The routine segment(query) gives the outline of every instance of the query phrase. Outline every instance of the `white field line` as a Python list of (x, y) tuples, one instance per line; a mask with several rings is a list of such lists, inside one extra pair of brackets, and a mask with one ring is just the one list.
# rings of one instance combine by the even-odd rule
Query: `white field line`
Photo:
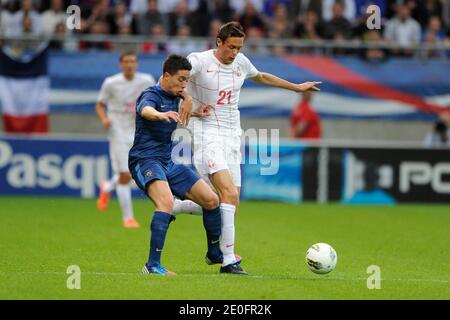
[[(285, 276), (281, 275), (277, 276), (248, 275), (242, 278), (261, 278), (279, 280), (302, 280), (306, 281), (325, 280), (354, 281), (366, 281), (368, 278), (358, 277), (349, 278), (341, 277), (330, 277), (326, 276), (324, 277), (310, 278), (291, 276)], [(446, 283), (450, 283), (450, 279), (442, 279), (434, 278), (422, 279), (406, 278), (402, 279), (382, 278), (381, 281), (414, 282), (427, 282)], [(139, 272), (81, 272), (81, 275), (87, 275), (112, 276), (148, 276), (143, 274)], [(35, 275), (69, 275), (64, 272), (43, 271), (41, 272), (0, 272), (0, 274), (12, 274)], [(177, 274), (176, 277), (223, 277), (223, 274)]]

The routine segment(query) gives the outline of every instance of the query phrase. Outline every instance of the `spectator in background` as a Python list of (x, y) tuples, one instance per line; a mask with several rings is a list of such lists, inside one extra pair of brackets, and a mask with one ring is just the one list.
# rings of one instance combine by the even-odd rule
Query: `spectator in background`
[[(434, 45), (443, 44), (445, 40), (445, 31), (443, 30), (441, 21), (439, 16), (431, 16), (429, 20), (427, 28), (423, 31), (423, 43), (429, 45)], [(426, 57), (432, 57), (439, 56), (440, 52), (439, 50), (427, 49), (425, 53)]]
[(318, 114), (312, 108), (310, 103), (312, 94), (311, 92), (303, 92), (302, 100), (300, 102), (291, 114), (290, 119), (291, 126), (290, 131), (290, 137), (294, 138), (309, 139), (321, 139), (321, 131), (320, 118)]
[(291, 38), (293, 34), (293, 26), (290, 22), (287, 11), (287, 7), (284, 4), (280, 3), (274, 6), (274, 13), (272, 18), (268, 20), (268, 24), (269, 38), (273, 38), (277, 39), (282, 38)]
[(428, 21), (428, 24), (423, 33), (423, 41), (427, 43), (437, 43), (442, 42), (445, 38), (445, 31), (443, 27), (442, 28), (442, 23), (439, 17), (440, 16), (431, 16)]
[(372, 62), (382, 62), (387, 60), (389, 56), (389, 51), (385, 48), (381, 48), (378, 46), (385, 44), (385, 43), (380, 32), (376, 30), (370, 30), (364, 34), (363, 39), (366, 45), (375, 45), (372, 47), (366, 47), (361, 50), (361, 57), (367, 61)]
[[(18, 36), (24, 33), (31, 33), (35, 35), (42, 34), (43, 30), (42, 22), (42, 18), (40, 14), (33, 8), (32, 0), (22, 0), (20, 10), (13, 14), (10, 20), (8, 28), (7, 34), (11, 36)], [(28, 30), (29, 26), (32, 29)]]
[(213, 40), (217, 36), (218, 32), (219, 31), (221, 26), (224, 24), (222, 20), (218, 19), (214, 19), (210, 22), (208, 36), (212, 38)]
[(193, 35), (198, 36), (204, 37), (208, 36), (209, 26), (212, 19), (212, 16), (209, 10), (207, 0), (200, 0), (197, 8), (193, 13), (194, 19), (196, 22), (194, 25), (194, 29), (192, 30), (191, 31)]
[(127, 4), (123, 1), (115, 1), (113, 12), (108, 17), (109, 29), (112, 34), (119, 34), (119, 31), (122, 27), (122, 33), (126, 28), (130, 28), (130, 33), (131, 35), (132, 15), (128, 11)]
[(265, 0), (229, 0), (229, 3), (231, 7), (237, 15), (242, 15), (245, 10), (246, 6), (250, 3), (256, 11), (260, 13), (263, 11), (264, 3)]
[(322, 0), (297, 0), (295, 1), (291, 1), (289, 7), (288, 11), (292, 19), (296, 20), (299, 24), (304, 23), (307, 15), (310, 11), (314, 12), (318, 20), (321, 20), (322, 14)]
[(394, 54), (410, 56), (412, 52), (411, 48), (419, 44), (421, 36), (421, 29), (419, 23), (411, 17), (411, 11), (410, 7), (406, 4), (402, 4), (397, 7), (397, 15), (393, 18), (387, 22), (385, 30), (385, 38), (390, 42), (397, 45), (401, 48), (393, 51)]
[(51, 0), (51, 4), (50, 9), (46, 11), (42, 14), (43, 32), (48, 35), (55, 34), (56, 26), (62, 22), (65, 23), (67, 17), (66, 13), (63, 9), (63, 0)]
[(260, 14), (255, 8), (252, 2), (248, 1), (247, 0), (245, 7), (244, 6), (244, 11), (240, 16), (238, 20), (244, 29), (245, 32), (247, 33), (248, 30), (253, 27), (260, 29), (263, 33), (265, 36), (265, 26), (262, 18)]
[(8, 30), (12, 16), (11, 12), (8, 7), (1, 2), (0, 3), (0, 34), (6, 34)]
[(180, 0), (177, 4), (175, 10), (169, 14), (169, 33), (171, 36), (175, 36), (180, 28), (185, 26), (189, 27), (190, 34), (194, 28), (196, 23), (194, 15), (190, 12), (187, 0)]
[(442, 20), (445, 27), (447, 29), (448, 29), (450, 33), (450, 0), (444, 0), (442, 3)]
[(261, 44), (260, 40), (264, 40), (264, 35), (263, 30), (257, 27), (249, 27), (246, 32), (246, 39), (248, 39), (246, 48), (244, 48), (246, 54), (266, 55), (270, 54), (270, 51), (267, 45)]
[(344, 15), (344, 9), (343, 5), (340, 1), (336, 1), (333, 6), (332, 11), (332, 17), (329, 21), (324, 23), (322, 33), (323, 31), (323, 37), (327, 39), (332, 39), (337, 40), (342, 38), (345, 39), (350, 39), (352, 36), (352, 27), (350, 22)]
[[(167, 15), (175, 10), (176, 7), (180, 0), (159, 0), (157, 3), (159, 12), (164, 15)], [(147, 0), (130, 0), (130, 12), (134, 15), (144, 14), (147, 10)], [(195, 11), (198, 6), (199, 0), (188, 0), (189, 11)]]
[(445, 122), (441, 120), (439, 120), (434, 123), (433, 131), (432, 131), (427, 134), (424, 140), (424, 142), (425, 146), (430, 147), (450, 147), (450, 132)]
[[(234, 20), (234, 11), (231, 7), (228, 0), (214, 0), (212, 4), (212, 18), (213, 20), (228, 21)], [(216, 35), (217, 34), (214, 34), (214, 39)]]
[(76, 51), (78, 48), (78, 41), (75, 39), (69, 37), (65, 37), (65, 36), (68, 32), (65, 21), (60, 21), (55, 27), (55, 29), (53, 33), (54, 35), (60, 37), (57, 39), (52, 39), (50, 42), (50, 48), (55, 49), (67, 51)]
[(192, 52), (203, 51), (208, 49), (207, 43), (202, 41), (202, 42), (195, 41), (191, 39), (191, 31), (189, 25), (183, 25), (178, 28), (176, 35), (179, 38), (168, 41), (167, 48), (168, 53), (171, 53), (186, 56)]
[(356, 11), (355, 0), (322, 0), (322, 20), (326, 22), (332, 20), (335, 16), (335, 4), (339, 3), (342, 8), (342, 17), (349, 21), (354, 21), (356, 17)]
[(305, 15), (304, 21), (298, 21), (294, 28), (294, 33), (295, 37), (308, 40), (320, 40), (320, 35), (319, 37), (320, 32), (319, 17), (315, 11), (308, 11)]
[(141, 52), (146, 53), (152, 54), (165, 53), (167, 52), (166, 44), (162, 42), (156, 42), (153, 40), (157, 40), (166, 35), (163, 26), (160, 24), (154, 24), (151, 28), (149, 35), (150, 35), (149, 40), (146, 41), (141, 44), (140, 48)]
[(429, 25), (429, 21), (432, 16), (442, 17), (442, 10), (443, 12), (442, 4), (440, 0), (421, 0), (419, 1), (413, 1), (414, 5), (412, 8), (412, 15), (419, 23), (423, 29)]
[(167, 17), (158, 11), (157, 0), (147, 0), (147, 11), (143, 14), (138, 14), (136, 19), (137, 21), (137, 30), (140, 35), (150, 35), (152, 28), (156, 25), (160, 25), (163, 30), (163, 34), (168, 34), (168, 21)]
[(93, 34), (110, 34), (109, 13), (109, 0), (99, 0), (92, 9), (91, 13), (88, 17), (86, 21), (86, 32)]

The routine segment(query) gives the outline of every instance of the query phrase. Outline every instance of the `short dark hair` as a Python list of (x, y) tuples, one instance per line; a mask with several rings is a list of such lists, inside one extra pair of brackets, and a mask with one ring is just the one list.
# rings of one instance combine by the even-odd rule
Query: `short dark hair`
[(163, 73), (167, 72), (171, 75), (175, 75), (179, 70), (186, 70), (190, 71), (192, 69), (192, 65), (190, 63), (188, 59), (182, 56), (174, 54), (172, 54), (167, 57), (163, 64)]
[(122, 52), (119, 58), (119, 62), (123, 62), (122, 61), (125, 56), (129, 56), (132, 55), (137, 57), (137, 56), (136, 52), (129, 50), (131, 51), (126, 51)]
[(231, 21), (221, 26), (217, 34), (217, 38), (221, 39), (222, 42), (225, 42), (228, 38), (233, 37), (239, 37), (237, 38), (245, 37), (245, 33), (243, 28), (241, 24), (239, 22), (235, 21)]

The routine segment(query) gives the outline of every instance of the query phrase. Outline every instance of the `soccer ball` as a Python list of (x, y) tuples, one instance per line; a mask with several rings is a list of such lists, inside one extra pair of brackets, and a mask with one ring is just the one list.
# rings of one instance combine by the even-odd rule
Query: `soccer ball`
[(307, 250), (306, 255), (306, 264), (309, 269), (313, 272), (319, 274), (325, 274), (330, 272), (336, 267), (337, 261), (337, 255), (335, 250), (329, 245), (325, 243), (318, 243), (313, 245)]

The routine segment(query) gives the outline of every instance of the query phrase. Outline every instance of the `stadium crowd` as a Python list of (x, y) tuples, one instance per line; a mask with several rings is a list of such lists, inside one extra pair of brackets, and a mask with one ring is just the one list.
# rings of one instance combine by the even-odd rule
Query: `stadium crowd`
[[(190, 37), (204, 37), (215, 36), (220, 24), (235, 19), (242, 24), (249, 39), (286, 39), (329, 40), (338, 44), (344, 40), (363, 40), (374, 43), (399, 45), (399, 49), (391, 53), (399, 55), (411, 55), (409, 48), (422, 44), (450, 44), (450, 0), (261, 0), (74, 0), (0, 0), (2, 5), (0, 20), (0, 34), (15, 36), (28, 33), (34, 34), (63, 35), (67, 33), (65, 21), (67, 17), (66, 8), (73, 3), (81, 8), (81, 28), (75, 33), (98, 35), (120, 35), (123, 40), (130, 35), (149, 36), (149, 40), (164, 36), (177, 36), (185, 41), (181, 42), (173, 41), (164, 46), (144, 43), (140, 50), (151, 52), (164, 51), (168, 52), (189, 53), (194, 47), (198, 51), (206, 48), (208, 44), (204, 44), (205, 48), (200, 48), (198, 43), (189, 43)], [(372, 4), (379, 6), (381, 13), (382, 30), (368, 30), (366, 26), (367, 17), (366, 8)], [(264, 53), (285, 54), (290, 48), (279, 44), (269, 48), (263, 45), (254, 45), (249, 48), (256, 53)], [(99, 44), (79, 44), (81, 49), (94, 46), (103, 49), (112, 49), (111, 43), (103, 42)], [(365, 55), (382, 58), (388, 54), (385, 50), (364, 51)], [(349, 50), (335, 49), (335, 54), (346, 54)]]

